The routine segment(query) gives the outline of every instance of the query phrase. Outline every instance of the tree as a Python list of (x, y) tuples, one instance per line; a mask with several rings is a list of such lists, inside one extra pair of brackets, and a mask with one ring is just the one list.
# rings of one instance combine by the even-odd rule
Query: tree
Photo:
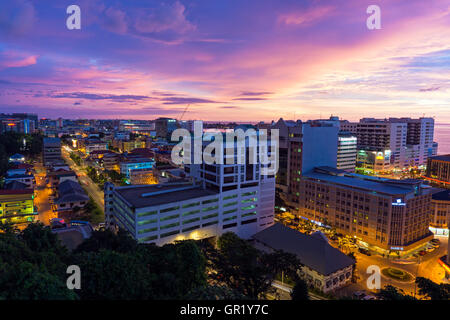
[(380, 289), (379, 296), (380, 297), (384, 300), (390, 300), (394, 301), (403, 300), (417, 300), (412, 296), (404, 294), (403, 290), (402, 290), (390, 285), (386, 285), (383, 289)]
[(2, 272), (0, 274), (0, 296), (2, 296), (6, 299), (19, 300), (73, 300), (78, 299), (77, 295), (72, 291), (68, 289), (65, 283), (56, 276), (51, 274), (44, 270), (40, 270), (37, 266), (25, 261), (23, 261), (15, 265), (0, 264)]
[(214, 259), (214, 267), (217, 272), (216, 279), (223, 282), (233, 289), (252, 299), (256, 299), (273, 290), (271, 285), (275, 275), (271, 272), (271, 268), (261, 262), (261, 252), (233, 233), (228, 232), (219, 237), (217, 244), (219, 249), (217, 255)]
[(296, 301), (303, 300), (309, 300), (308, 289), (306, 282), (300, 279), (298, 279), (291, 293), (291, 299)]
[(117, 234), (108, 229), (107, 228), (106, 230), (94, 231), (89, 239), (87, 239), (82, 243), (75, 249), (75, 253), (88, 252), (97, 252), (101, 250), (101, 249), (115, 251), (115, 252), (126, 253), (134, 252), (137, 248), (138, 245), (135, 239), (134, 239), (125, 231), (120, 228)]
[(421, 277), (417, 277), (415, 281), (419, 289), (419, 294), (424, 295), (428, 297), (432, 300), (450, 300), (450, 285), (442, 283), (443, 284), (438, 284), (426, 278)]

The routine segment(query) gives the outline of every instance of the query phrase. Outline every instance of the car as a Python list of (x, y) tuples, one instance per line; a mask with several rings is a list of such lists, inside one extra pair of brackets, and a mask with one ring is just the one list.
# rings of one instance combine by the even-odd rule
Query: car
[(357, 291), (353, 293), (353, 295), (355, 298), (361, 300), (359, 299), (364, 299), (365, 295), (366, 297), (366, 292), (364, 291)]
[(363, 297), (362, 300), (377, 300), (377, 297), (376, 297), (372, 295), (367, 295)]
[(369, 250), (364, 248), (359, 248), (358, 250), (359, 252), (368, 256), (371, 256), (371, 254)]
[(418, 258), (420, 256), (416, 253), (415, 252), (412, 256), (415, 258)]
[(432, 252), (436, 250), (436, 247), (430, 247), (432, 248), (427, 248), (426, 251), (428, 252)]
[(424, 250), (422, 250), (417, 253), (421, 256), (423, 256), (427, 254), (428, 253)]

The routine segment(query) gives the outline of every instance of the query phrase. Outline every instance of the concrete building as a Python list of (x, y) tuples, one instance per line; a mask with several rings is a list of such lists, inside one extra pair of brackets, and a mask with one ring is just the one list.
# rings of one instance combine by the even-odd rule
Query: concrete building
[(274, 214), (275, 177), (260, 175), (262, 166), (259, 162), (255, 164), (193, 164), (184, 166), (187, 174), (197, 181), (143, 186), (116, 187), (109, 183), (105, 184), (105, 212), (107, 225), (112, 226), (116, 225), (128, 231), (137, 241), (161, 245), (178, 240), (191, 238), (198, 239), (219, 236), (225, 232), (232, 231), (242, 238), (249, 239), (252, 235), (273, 224)]
[(430, 157), (427, 162), (426, 178), (434, 183), (443, 187), (450, 188), (450, 154), (446, 155), (442, 155), (438, 156)]
[(355, 171), (357, 156), (357, 139), (356, 135), (352, 134), (353, 133), (343, 131), (339, 131), (338, 136), (338, 140), (337, 163), (337, 168), (349, 172), (353, 172)]
[(446, 232), (449, 227), (448, 222), (450, 219), (450, 190), (443, 190), (437, 193), (433, 193), (432, 197), (431, 206), (431, 214), (430, 229), (436, 234), (442, 234), (446, 233)]
[(51, 165), (63, 162), (61, 154), (61, 142), (59, 138), (53, 138), (45, 137), (43, 140), (43, 164), (46, 166), (51, 166)]
[(351, 281), (355, 260), (351, 258), (329, 244), (325, 236), (318, 232), (311, 235), (307, 235), (278, 223), (259, 232), (252, 237), (255, 241), (254, 246), (262, 251), (271, 252), (275, 250), (282, 250), (296, 255), (303, 265), (298, 272), (299, 276), (305, 280), (307, 284), (316, 288), (326, 293), (342, 287)]
[(162, 117), (164, 118), (159, 118), (155, 120), (155, 123), (156, 137), (168, 139), (170, 140), (170, 136), (175, 129), (177, 129), (177, 121), (176, 119), (166, 118)]
[(133, 157), (135, 156), (131, 157), (127, 157), (122, 161), (120, 163), (120, 173), (124, 175), (125, 175), (126, 178), (130, 178), (131, 172), (134, 170), (142, 170), (144, 169), (151, 170), (155, 163), (153, 159), (139, 156)]
[(10, 190), (2, 189), (0, 192), (0, 222), (4, 223), (21, 224), (33, 222), (35, 218), (38, 213), (34, 205), (34, 191), (31, 189), (14, 189)]
[(271, 128), (279, 130), (279, 170), (276, 177), (276, 182), (277, 194), (287, 205), (297, 211), (300, 193), (299, 187), (301, 175), (306, 172), (311, 171), (316, 166), (326, 166), (337, 167), (338, 141), (338, 137), (339, 127), (333, 123), (323, 123), (317, 122), (303, 123), (300, 121), (286, 121), (282, 119), (273, 124)]
[(0, 114), (0, 132), (2, 133), (9, 132), (13, 132), (29, 134), (35, 133), (38, 127), (37, 115), (33, 114), (17, 113), (11, 114)]
[(358, 175), (327, 167), (317, 167), (314, 171), (304, 174), (301, 180), (301, 197), (298, 214), (313, 221), (328, 224), (335, 227), (338, 232), (356, 237), (364, 244), (384, 253), (396, 251), (402, 254), (418, 247), (430, 240), (433, 236), (429, 230), (432, 188), (423, 184), (420, 180), (407, 179), (403, 180), (394, 180)]
[(341, 129), (356, 134), (358, 141), (358, 149), (386, 153), (391, 153), (390, 159), (391, 169), (401, 169), (411, 167), (425, 166), (429, 156), (432, 156), (435, 151), (436, 146), (433, 141), (434, 133), (434, 118), (420, 118), (416, 119), (406, 118), (394, 118), (384, 119), (364, 118), (358, 123), (354, 123), (346, 121), (341, 121), (340, 125)]
[(79, 183), (72, 180), (65, 180), (59, 184), (57, 190), (58, 196), (54, 203), (54, 210), (59, 212), (64, 211), (71, 211), (76, 207), (81, 209), (89, 202), (89, 198), (79, 184)]

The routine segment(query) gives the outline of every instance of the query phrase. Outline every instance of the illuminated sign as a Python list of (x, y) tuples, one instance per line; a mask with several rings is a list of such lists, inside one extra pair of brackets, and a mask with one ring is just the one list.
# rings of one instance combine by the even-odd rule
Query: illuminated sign
[(403, 203), (401, 199), (396, 199), (396, 202), (394, 202), (393, 201), (392, 206), (404, 206), (407, 204)]
[(405, 249), (402, 247), (390, 247), (390, 250), (395, 250), (402, 251)]

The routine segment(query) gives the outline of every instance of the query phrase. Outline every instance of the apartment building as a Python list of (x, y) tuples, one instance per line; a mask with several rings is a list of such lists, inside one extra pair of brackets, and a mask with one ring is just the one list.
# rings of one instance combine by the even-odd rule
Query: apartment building
[(429, 230), (432, 188), (423, 184), (420, 180), (409, 179), (403, 180), (394, 180), (358, 175), (327, 167), (318, 167), (313, 171), (304, 175), (301, 180), (301, 196), (298, 214), (316, 222), (324, 223), (334, 226), (338, 232), (357, 237), (362, 243), (386, 253), (393, 251), (404, 253), (418, 247), (431, 239), (432, 235)]
[(358, 123), (354, 123), (346, 121), (341, 121), (340, 125), (341, 129), (356, 134), (358, 141), (358, 149), (373, 152), (390, 153), (390, 169), (401, 169), (413, 166), (414, 167), (424, 166), (427, 162), (427, 158), (435, 153), (436, 144), (433, 142), (434, 134), (434, 119), (422, 117), (417, 119), (407, 118), (391, 118), (385, 119), (363, 118)]

